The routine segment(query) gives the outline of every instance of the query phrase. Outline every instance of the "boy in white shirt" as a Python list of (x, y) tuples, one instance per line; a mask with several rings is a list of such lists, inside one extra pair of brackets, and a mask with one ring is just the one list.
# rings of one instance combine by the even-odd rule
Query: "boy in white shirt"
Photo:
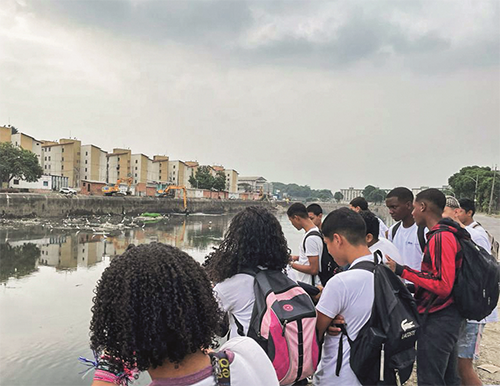
[[(312, 285), (320, 284), (320, 280), (317, 276), (319, 271), (319, 260), (323, 250), (323, 242), (322, 238), (319, 234), (321, 230), (310, 220), (306, 207), (301, 203), (294, 203), (287, 209), (287, 214), (292, 225), (299, 231), (303, 229), (305, 233), (299, 248), (299, 256), (293, 256), (290, 265), (294, 270), (294, 277), (297, 282), (301, 282)], [(308, 235), (313, 232), (318, 234)]]
[[(362, 211), (369, 210), (368, 208), (368, 204), (367, 200), (363, 197), (355, 197), (350, 203), (350, 209), (351, 209), (359, 213)], [(378, 217), (377, 218), (377, 219), (379, 223), (379, 233), (378, 237), (379, 239), (386, 238), (386, 234), (388, 230), (388, 228), (384, 222)]]
[(403, 264), (402, 259), (400, 255), (398, 250), (394, 244), (385, 238), (379, 238), (379, 222), (376, 216), (372, 212), (368, 211), (361, 211), (360, 214), (365, 222), (366, 226), (366, 241), (369, 248), (370, 252), (374, 253), (378, 250), (382, 253), (383, 263), (387, 263), (386, 255), (390, 256), (394, 260), (398, 262), (399, 264)]
[[(314, 385), (318, 386), (333, 385), (361, 385), (350, 366), (350, 346), (346, 337), (335, 336), (325, 333), (333, 321), (337, 322), (339, 314), (343, 316), (348, 334), (354, 341), (362, 328), (370, 318), (374, 299), (374, 277), (371, 272), (363, 270), (353, 270), (349, 269), (332, 277), (328, 282), (323, 291), (317, 307), (318, 314), (317, 321), (318, 338), (324, 337), (322, 357), (314, 378)], [(366, 243), (366, 228), (363, 218), (357, 213), (347, 208), (341, 208), (330, 213), (323, 223), (323, 235), (329, 252), (341, 267), (349, 263), (351, 268), (361, 261), (373, 261), (373, 257)], [(340, 339), (344, 339), (342, 366), (338, 377), (336, 373), (336, 367), (339, 343)]]

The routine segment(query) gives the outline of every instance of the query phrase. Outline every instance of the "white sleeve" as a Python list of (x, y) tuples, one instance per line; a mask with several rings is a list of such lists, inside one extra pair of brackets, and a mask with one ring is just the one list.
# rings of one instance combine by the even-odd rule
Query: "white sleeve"
[(471, 233), (471, 237), (474, 242), (478, 245), (482, 247), (487, 251), (490, 253), (491, 251), (491, 245), (487, 237), (481, 232), (474, 231), (476, 232)]
[(344, 308), (344, 304), (346, 289), (344, 283), (338, 275), (333, 277), (329, 280), (322, 293), (319, 302), (316, 307), (318, 311), (332, 319), (337, 315), (341, 313)]
[(306, 239), (305, 246), (306, 246), (305, 255), (307, 256), (321, 256), (322, 253), (323, 243), (320, 237), (318, 236), (311, 236)]
[(225, 286), (221, 283), (220, 283), (215, 286), (213, 290), (217, 301), (219, 304), (219, 306), (223, 311), (227, 312), (231, 307), (224, 294), (224, 288)]
[(378, 217), (379, 225), (379, 237), (386, 238), (385, 233), (388, 229), (388, 228), (383, 221), (379, 218)]

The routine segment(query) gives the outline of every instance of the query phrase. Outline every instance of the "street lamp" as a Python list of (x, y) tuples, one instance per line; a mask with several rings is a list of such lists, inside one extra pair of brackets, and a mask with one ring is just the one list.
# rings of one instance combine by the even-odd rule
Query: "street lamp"
[(477, 192), (478, 187), (479, 173), (478, 172), (475, 179), (472, 177), (464, 174), (464, 177), (468, 178), (475, 182), (474, 200), (475, 205), (476, 204), (476, 200)]

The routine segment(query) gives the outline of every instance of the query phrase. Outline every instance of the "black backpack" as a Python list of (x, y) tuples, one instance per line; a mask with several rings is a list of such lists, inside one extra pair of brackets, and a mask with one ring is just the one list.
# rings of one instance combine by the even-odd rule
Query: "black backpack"
[(482, 247), (477, 245), (470, 239), (469, 234), (461, 229), (455, 234), (460, 244), (462, 251), (456, 255), (461, 255), (462, 261), (460, 266), (457, 261), (457, 273), (452, 294), (458, 310), (461, 316), (467, 319), (479, 321), (483, 319), (491, 313), (497, 305), (499, 299), (500, 285), (500, 266), (494, 257)]
[[(425, 227), (423, 226), (418, 226), (417, 233), (418, 239), (422, 252), (426, 251), (425, 250), (425, 247), (427, 242), (425, 238)], [(394, 240), (395, 234), (396, 236), (397, 231), (402, 224), (402, 221), (397, 222), (392, 229), (392, 240)]]
[(375, 385), (382, 381), (384, 385), (391, 385), (402, 384), (408, 380), (411, 375), (416, 355), (415, 345), (420, 328), (420, 322), (415, 300), (402, 281), (386, 266), (377, 262), (382, 259), (381, 251), (376, 251), (374, 255), (374, 262), (364, 261), (356, 264), (351, 269), (363, 269), (374, 273), (375, 298), (370, 318), (362, 328), (354, 341), (350, 339), (344, 326), (340, 337), (336, 373), (338, 377), (341, 369), (343, 354), (343, 336), (346, 336), (351, 347), (350, 356), (350, 365), (357, 378), (362, 385)]
[[(335, 262), (333, 258), (329, 253), (326, 245), (324, 242), (322, 233), (318, 231), (312, 231), (306, 235), (303, 241), (303, 248), (306, 252), (306, 239), (311, 236), (317, 236), (321, 238), (323, 245), (322, 255), (319, 258), (319, 271), (318, 275), (320, 279), (322, 286), (324, 287), (330, 278), (334, 276), (337, 273), (341, 271), (341, 267)], [(314, 275), (313, 278), (313, 285), (315, 285), (314, 280)]]

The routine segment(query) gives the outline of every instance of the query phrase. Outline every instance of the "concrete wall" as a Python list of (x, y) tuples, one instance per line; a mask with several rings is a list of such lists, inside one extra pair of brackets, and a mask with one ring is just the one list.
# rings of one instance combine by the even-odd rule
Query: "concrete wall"
[[(84, 215), (127, 214), (132, 215), (147, 212), (170, 213), (183, 212), (183, 205), (182, 200), (176, 199), (149, 197), (105, 197), (77, 195), (69, 197), (59, 194), (19, 194), (0, 193), (0, 217), (14, 218), (39, 217), (59, 217)], [(188, 204), (188, 209), (190, 213), (200, 212), (205, 213), (223, 213), (236, 212), (248, 206), (255, 205), (261, 205), (273, 207), (272, 203), (264, 202), (229, 200), (203, 200), (189, 199)]]

